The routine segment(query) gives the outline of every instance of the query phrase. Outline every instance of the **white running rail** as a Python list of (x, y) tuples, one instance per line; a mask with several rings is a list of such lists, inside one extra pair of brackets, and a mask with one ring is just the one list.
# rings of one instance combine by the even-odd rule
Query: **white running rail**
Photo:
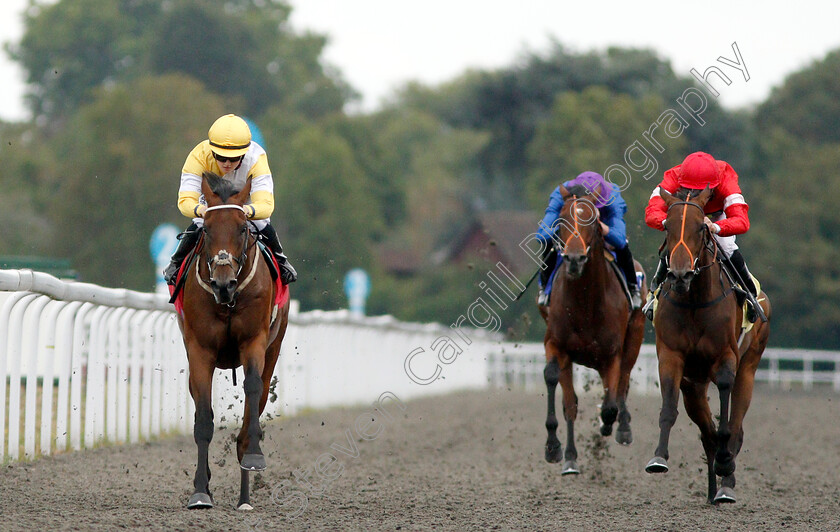
[[(773, 388), (790, 389), (796, 387), (806, 390), (812, 390), (819, 386), (830, 386), (834, 392), (840, 392), (840, 352), (800, 349), (766, 348), (756, 374), (755, 382), (766, 384)], [(543, 370), (545, 366), (544, 346), (539, 343), (507, 343), (488, 355), (488, 378), (491, 385), (496, 387), (511, 386), (532, 389), (544, 388)], [(659, 394), (658, 369), (655, 346), (651, 344), (643, 344), (631, 377), (631, 394)], [(579, 391), (588, 385), (600, 391), (601, 386), (597, 371), (581, 366), (574, 366), (575, 387)]]
[[(47, 274), (25, 270), (0, 270), (0, 461), (26, 459), (57, 452), (87, 448), (106, 442), (139, 442), (168, 432), (191, 433), (195, 408), (188, 392), (188, 367), (180, 331), (167, 296), (59, 280)], [(402, 323), (390, 316), (357, 317), (346, 311), (296, 313), (297, 301), (292, 301), (290, 323), (275, 372), (266, 410), (268, 415), (292, 414), (304, 408), (373, 403), (387, 393), (401, 400), (487, 385), (487, 354), (500, 345), (500, 336), (480, 329), (459, 328), (457, 337), (452, 328), (436, 324)], [(244, 373), (237, 369), (237, 387), (233, 387), (231, 371), (216, 371), (214, 382), (214, 409), (216, 428), (241, 426)], [(440, 354), (432, 347), (438, 339), (449, 337), (471, 341), (456, 358), (449, 352)], [(439, 368), (440, 378), (420, 385), (406, 373), (405, 360), (412, 351), (418, 353), (410, 365), (423, 380)]]

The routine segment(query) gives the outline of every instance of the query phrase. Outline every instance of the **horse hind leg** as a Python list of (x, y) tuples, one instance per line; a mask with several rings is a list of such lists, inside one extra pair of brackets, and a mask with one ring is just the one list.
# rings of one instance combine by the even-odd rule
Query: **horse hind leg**
[(604, 388), (604, 397), (600, 413), (600, 432), (602, 436), (609, 436), (612, 434), (613, 426), (618, 416), (619, 411), (618, 398), (617, 392), (620, 380), (620, 358), (615, 356), (607, 369), (600, 373)]
[(712, 415), (706, 395), (707, 385), (695, 384), (683, 382), (681, 389), (686, 412), (689, 417), (700, 429), (702, 445), (705, 453), (708, 485), (707, 494), (707, 501), (712, 505), (717, 492), (717, 481), (713, 466), (717, 441)]
[(731, 437), (730, 416), (730, 402), (732, 393), (732, 389), (735, 379), (735, 373), (728, 365), (724, 365), (718, 372), (716, 377), (720, 400), (720, 419), (717, 436), (717, 449), (714, 461), (714, 469), (716, 474), (723, 477), (729, 476), (734, 473), (735, 467), (734, 453), (730, 450), (729, 446)]
[[(638, 358), (644, 335), (644, 318), (641, 311), (634, 311), (629, 322), (623, 348), (619, 383), (617, 392), (619, 413), (618, 418), (618, 425), (615, 438), (617, 443), (624, 445), (631, 445), (633, 438), (630, 424), (631, 417), (627, 404), (627, 400), (629, 393), (631, 374)], [(644, 301), (647, 289), (642, 282), (643, 293), (642, 297)], [(637, 262), (637, 271), (643, 271)]]
[(615, 437), (616, 442), (622, 445), (630, 445), (633, 440), (632, 432), (630, 424), (631, 420), (631, 415), (627, 407), (625, 397), (619, 397), (618, 402), (618, 425)]

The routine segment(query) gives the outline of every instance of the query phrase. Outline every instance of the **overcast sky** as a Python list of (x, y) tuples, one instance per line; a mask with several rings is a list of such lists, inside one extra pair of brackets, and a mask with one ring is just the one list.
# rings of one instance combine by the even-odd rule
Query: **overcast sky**
[[(544, 53), (553, 38), (572, 51), (602, 50), (611, 45), (652, 48), (671, 62), (676, 74), (687, 76), (692, 68), (702, 72), (714, 64), (729, 74), (732, 82), (728, 87), (718, 82), (719, 102), (730, 108), (748, 106), (759, 102), (790, 73), (824, 56), (827, 51), (840, 47), (840, 3), (816, 0), (795, 2), (771, 0), (760, 3), (735, 0), (686, 3), (652, 0), (614, 3), (589, 1), (572, 3), (555, 0), (423, 0), (293, 0), (292, 24), (296, 30), (310, 29), (330, 37), (324, 60), (340, 70), (346, 80), (364, 95), (362, 110), (373, 109), (399, 85), (412, 79), (435, 84), (451, 79), (469, 68), (495, 68), (509, 66), (526, 52)], [(26, 119), (21, 97), (24, 90), (21, 71), (0, 52), (0, 119)], [(28, 0), (3, 0), (0, 9), (0, 41), (18, 40), (21, 34), (20, 15)], [(748, 82), (739, 72), (716, 61), (720, 56), (735, 61), (732, 44), (736, 42), (750, 77)]]

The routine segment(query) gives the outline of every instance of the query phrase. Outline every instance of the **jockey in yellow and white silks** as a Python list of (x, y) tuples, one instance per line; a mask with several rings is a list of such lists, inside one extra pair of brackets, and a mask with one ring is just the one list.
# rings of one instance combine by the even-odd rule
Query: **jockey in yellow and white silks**
[(282, 246), (269, 218), (274, 209), (273, 180), (264, 148), (252, 140), (250, 129), (243, 119), (230, 113), (217, 119), (209, 130), (207, 139), (199, 143), (189, 154), (182, 169), (178, 200), (179, 212), (192, 219), (192, 223), (185, 232), (169, 266), (164, 270), (164, 277), (169, 284), (174, 284), (180, 264), (197, 242), (199, 230), (203, 225), (203, 215), (206, 209), (206, 203), (201, 193), (202, 173), (213, 172), (225, 179), (244, 184), (247, 180), (251, 180), (250, 199), (246, 206), (246, 214), (266, 244), (271, 248), (280, 266), (283, 283), (288, 284), (296, 280), (296, 272), (283, 253)]

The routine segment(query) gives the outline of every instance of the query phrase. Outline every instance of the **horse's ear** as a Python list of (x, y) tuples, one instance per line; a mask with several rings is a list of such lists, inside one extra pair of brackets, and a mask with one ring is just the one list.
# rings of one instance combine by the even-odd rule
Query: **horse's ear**
[(250, 196), (252, 181), (250, 177), (246, 178), (241, 190), (231, 197), (234, 201), (243, 205), (246, 204)]
[(559, 187), (558, 187), (562, 197), (564, 200), (568, 200), (572, 195), (563, 185), (564, 184), (560, 184)]
[(214, 173), (204, 171), (202, 175), (201, 191), (205, 198), (212, 198), (218, 196), (214, 191), (214, 182), (220, 178)]
[(713, 193), (708, 184), (705, 189), (694, 199), (701, 206), (705, 206), (713, 194)]
[(659, 195), (665, 202), (667, 207), (669, 207), (679, 199), (670, 193), (666, 189), (660, 187), (660, 191)]

